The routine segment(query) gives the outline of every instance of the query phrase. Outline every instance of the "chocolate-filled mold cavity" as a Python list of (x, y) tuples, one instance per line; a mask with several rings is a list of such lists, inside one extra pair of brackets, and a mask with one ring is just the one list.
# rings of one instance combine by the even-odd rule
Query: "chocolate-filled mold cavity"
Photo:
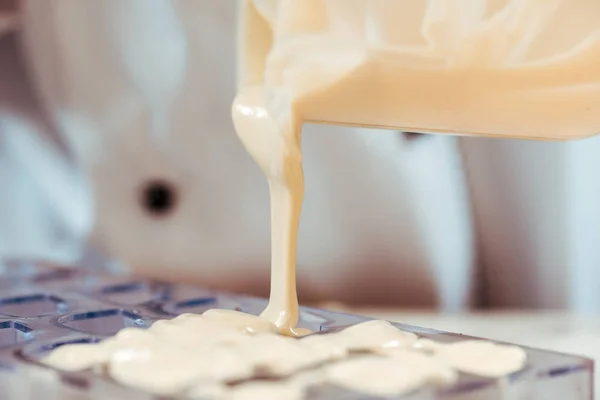
[(39, 343), (29, 343), (17, 350), (16, 353), (22, 358), (27, 361), (40, 364), (45, 365), (42, 361), (46, 357), (54, 350), (62, 346), (80, 344), (91, 344), (98, 343), (103, 339), (99, 337), (76, 334), (72, 334), (70, 335), (46, 341), (42, 341)]
[(34, 293), (18, 296), (0, 297), (0, 316), (4, 316), (22, 318), (40, 317), (50, 315), (61, 314), (66, 313), (69, 307), (67, 301), (53, 294), (41, 293)]
[(0, 321), (0, 349), (12, 347), (16, 345), (28, 342), (35, 338), (35, 330), (28, 326), (25, 322), (8, 320), (6, 321)]
[(146, 328), (150, 326), (152, 322), (150, 319), (144, 318), (136, 312), (131, 310), (114, 308), (112, 309), (107, 309), (90, 311), (65, 315), (57, 319), (57, 324), (74, 331), (100, 336), (112, 336), (119, 332), (121, 329), (134, 327), (139, 328)]
[(95, 294), (98, 299), (105, 302), (126, 307), (141, 305), (153, 302), (161, 302), (167, 299), (170, 293), (170, 285), (158, 282), (151, 282), (139, 280), (132, 281), (127, 281), (115, 284), (108, 284), (96, 289)]

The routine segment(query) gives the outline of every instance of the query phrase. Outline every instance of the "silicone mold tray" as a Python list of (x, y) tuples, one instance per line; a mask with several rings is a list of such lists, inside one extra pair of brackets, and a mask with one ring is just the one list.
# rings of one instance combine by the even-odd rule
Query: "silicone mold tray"
[[(113, 275), (102, 271), (91, 271), (83, 267), (75, 268), (59, 267), (40, 263), (11, 261), (0, 263), (0, 398), (5, 400), (22, 399), (125, 399), (154, 400), (158, 397), (120, 386), (106, 377), (89, 372), (63, 373), (40, 364), (39, 360), (51, 350), (66, 343), (93, 342), (109, 337), (125, 327), (147, 328), (157, 319), (169, 319), (183, 312), (200, 313), (210, 308), (236, 309), (255, 314), (260, 312), (267, 302), (263, 299), (225, 294), (184, 285), (174, 285), (128, 276)], [(413, 400), (496, 400), (567, 400), (591, 400), (593, 395), (593, 361), (584, 358), (527, 348), (528, 364), (522, 371), (500, 381), (463, 375), (454, 387), (442, 389), (428, 388), (398, 398)], [(300, 325), (315, 331), (329, 331), (367, 320), (363, 317), (303, 307)], [(332, 387), (316, 387), (308, 394), (311, 399), (367, 399), (364, 395), (342, 391)], [(464, 339), (464, 336), (400, 324), (395, 324), (400, 328), (434, 340), (446, 342)]]

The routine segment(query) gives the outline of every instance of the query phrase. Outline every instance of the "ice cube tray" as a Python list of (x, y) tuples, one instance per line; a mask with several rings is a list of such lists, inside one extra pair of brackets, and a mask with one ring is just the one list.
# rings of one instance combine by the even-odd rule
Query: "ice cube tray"
[[(38, 399), (59, 400), (115, 399), (156, 400), (155, 396), (121, 386), (108, 378), (89, 371), (74, 373), (64, 373), (40, 364), (40, 359), (55, 347), (70, 343), (100, 341), (127, 327), (147, 328), (157, 319), (168, 319), (185, 312), (200, 313), (211, 308), (236, 309), (255, 314), (259, 313), (267, 303), (265, 299), (227, 294), (185, 285), (176, 285), (130, 276), (117, 275), (104, 271), (93, 271), (81, 266), (77, 267), (57, 266), (39, 262), (19, 261), (0, 261), (0, 399)], [(514, 400), (591, 400), (593, 396), (593, 362), (585, 358), (527, 348), (528, 362), (523, 370), (499, 381), (463, 374), (455, 386), (443, 389), (427, 388), (397, 398), (409, 400)], [(369, 319), (364, 317), (309, 308), (302, 308), (300, 326), (316, 331), (336, 330)], [(310, 390), (309, 397), (315, 399), (363, 399), (372, 398), (359, 393), (351, 393), (332, 387), (318, 387)], [(439, 341), (448, 342), (466, 338), (460, 335), (400, 324), (396, 324), (399, 328)]]

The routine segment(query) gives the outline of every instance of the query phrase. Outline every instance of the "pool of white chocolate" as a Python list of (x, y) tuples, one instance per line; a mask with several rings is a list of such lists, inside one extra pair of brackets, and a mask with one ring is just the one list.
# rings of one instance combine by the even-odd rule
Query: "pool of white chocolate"
[(444, 344), (420, 338), (413, 333), (403, 331), (384, 321), (374, 320), (355, 325), (338, 332), (319, 334), (304, 332), (302, 337), (283, 336), (272, 322), (261, 317), (228, 310), (210, 310), (202, 314), (183, 314), (171, 320), (158, 320), (148, 329), (126, 328), (113, 337), (96, 344), (72, 344), (59, 347), (43, 359), (44, 363), (55, 368), (68, 371), (92, 370), (108, 375), (121, 384), (160, 395), (178, 396), (184, 398), (243, 399), (269, 398), (302, 399), (311, 386), (328, 384), (374, 396), (399, 395), (417, 390), (426, 385), (446, 386), (456, 382), (459, 372), (491, 378), (501, 378), (524, 368), (526, 358), (524, 350), (516, 346), (500, 345), (485, 341), (469, 340)]

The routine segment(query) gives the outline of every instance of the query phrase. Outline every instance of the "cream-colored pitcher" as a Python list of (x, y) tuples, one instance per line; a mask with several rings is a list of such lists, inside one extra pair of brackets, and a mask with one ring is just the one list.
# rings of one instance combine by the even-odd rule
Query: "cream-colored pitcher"
[(600, 27), (596, 18), (600, 5), (594, 1), (547, 0), (491, 1), (439, 0), (362, 0), (354, 1), (324, 0), (248, 1), (244, 4), (241, 58), (241, 79), (244, 84), (261, 82), (268, 90), (289, 98), (306, 122), (377, 127), (410, 131), (540, 139), (571, 139), (591, 136), (599, 132), (598, 112), (600, 108)]

